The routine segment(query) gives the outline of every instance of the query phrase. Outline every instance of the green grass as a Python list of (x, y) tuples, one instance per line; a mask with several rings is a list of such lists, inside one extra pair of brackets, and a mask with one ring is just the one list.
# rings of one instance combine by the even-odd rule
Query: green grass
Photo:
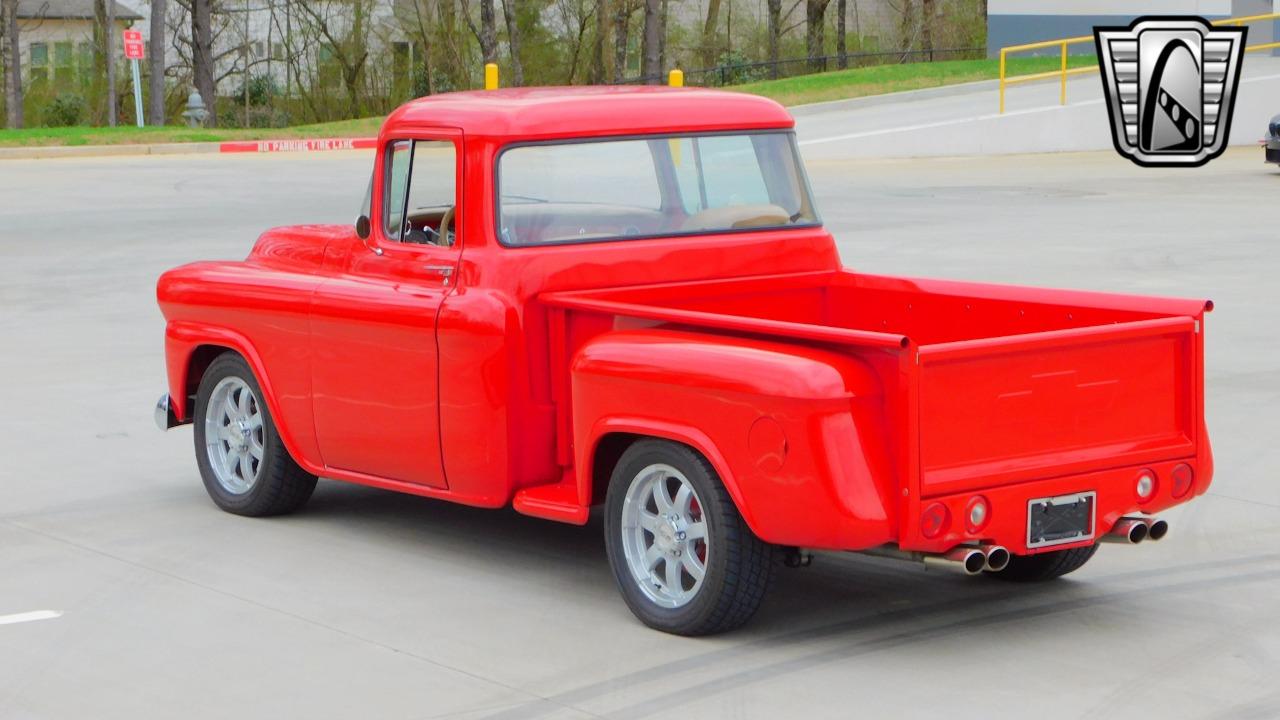
[[(852, 98), (999, 78), (999, 60), (981, 59), (886, 65), (859, 68), (737, 85), (728, 89), (764, 95), (786, 105), (791, 105)], [(1060, 69), (1061, 57), (1022, 57), (1008, 59), (1007, 77)], [(1096, 58), (1090, 54), (1068, 57), (1069, 68), (1096, 65)]]
[(138, 128), (134, 127), (91, 127), (27, 128), (18, 130), (0, 129), (0, 147), (109, 145), (199, 142), (327, 137), (367, 137), (376, 135), (383, 118), (374, 117), (361, 119), (275, 129), (196, 129), (174, 126)]

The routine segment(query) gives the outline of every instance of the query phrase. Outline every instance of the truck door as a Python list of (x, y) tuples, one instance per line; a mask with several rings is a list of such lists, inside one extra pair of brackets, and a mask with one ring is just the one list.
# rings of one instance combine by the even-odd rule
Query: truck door
[(460, 211), (462, 133), (443, 130), (387, 142), (380, 172), (375, 172), (370, 236), (353, 248), (344, 270), (325, 280), (316, 290), (312, 304), (311, 339), (315, 431), (325, 466), (391, 480), (446, 488), (440, 448), (436, 321), (442, 302), (450, 292), (459, 254), (454, 219)]

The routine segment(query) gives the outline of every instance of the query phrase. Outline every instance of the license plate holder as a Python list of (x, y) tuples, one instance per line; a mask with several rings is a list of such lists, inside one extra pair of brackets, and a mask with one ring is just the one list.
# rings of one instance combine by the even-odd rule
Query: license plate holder
[(1091, 491), (1047, 498), (1029, 499), (1027, 507), (1027, 548), (1039, 548), (1083, 541), (1094, 537), (1096, 506), (1096, 492)]

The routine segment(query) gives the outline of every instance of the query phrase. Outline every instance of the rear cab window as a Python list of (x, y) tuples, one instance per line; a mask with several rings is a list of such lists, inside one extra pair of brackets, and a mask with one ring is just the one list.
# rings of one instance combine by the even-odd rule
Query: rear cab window
[(501, 152), (497, 164), (497, 197), (499, 240), (506, 246), (521, 246), (619, 240), (707, 233), (814, 226), (818, 221), (791, 132), (769, 132), (578, 140), (514, 145)]

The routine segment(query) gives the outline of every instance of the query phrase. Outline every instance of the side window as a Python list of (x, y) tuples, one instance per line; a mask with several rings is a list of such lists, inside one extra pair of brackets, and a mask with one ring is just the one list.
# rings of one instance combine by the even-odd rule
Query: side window
[(384, 231), (389, 240), (415, 244), (454, 245), (457, 165), (456, 148), (451, 141), (416, 141), (402, 140), (392, 142), (388, 149), (385, 196)]

